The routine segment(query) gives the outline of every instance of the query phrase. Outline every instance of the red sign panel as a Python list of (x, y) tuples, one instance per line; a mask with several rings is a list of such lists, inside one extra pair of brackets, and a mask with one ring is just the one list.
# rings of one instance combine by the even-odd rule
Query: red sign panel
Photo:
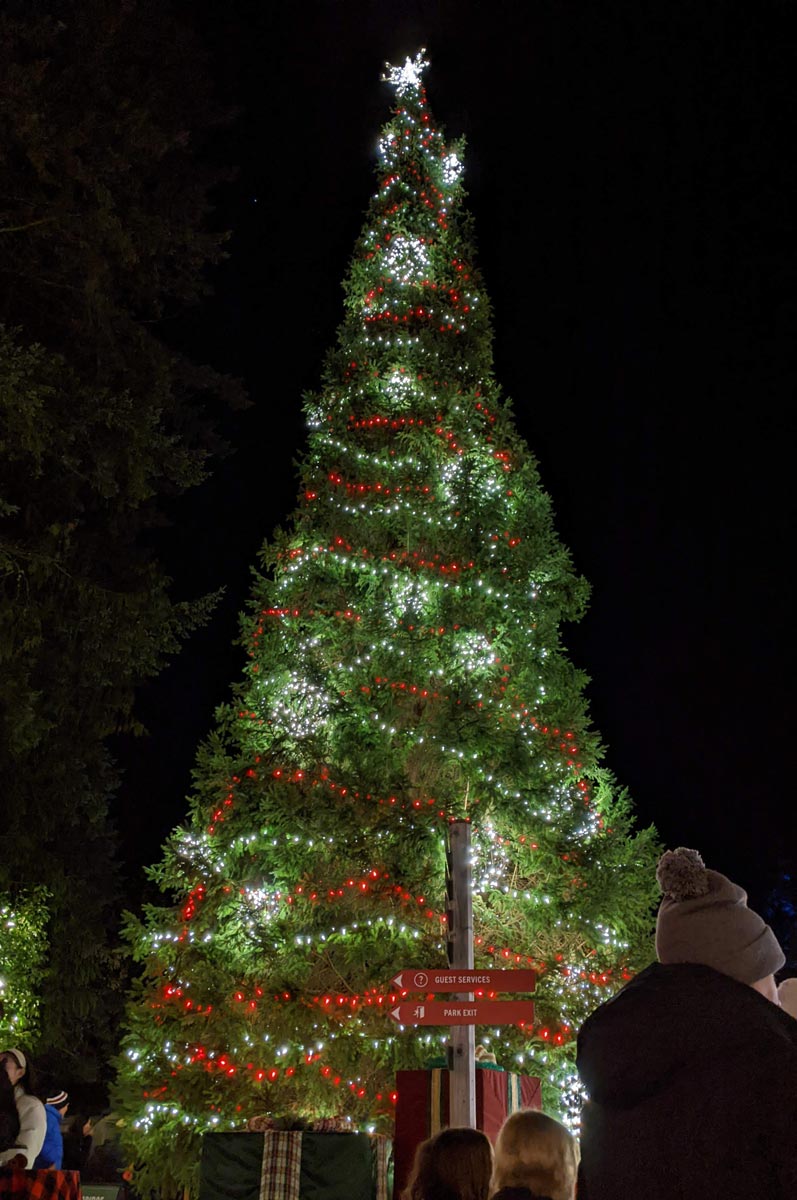
[(451, 1000), (447, 1001), (435, 1001), (403, 1002), (390, 1011), (390, 1016), (398, 1023), (404, 1025), (490, 1025), (533, 1024), (534, 1006), (531, 1000), (511, 1001), (483, 1000), (470, 1002), (466, 1001)]
[(472, 970), (449, 968), (445, 969), (404, 969), (392, 978), (391, 985), (400, 991), (447, 992), (480, 992), (484, 991), (507, 992), (531, 992), (535, 990), (536, 974), (532, 969), (500, 970)]

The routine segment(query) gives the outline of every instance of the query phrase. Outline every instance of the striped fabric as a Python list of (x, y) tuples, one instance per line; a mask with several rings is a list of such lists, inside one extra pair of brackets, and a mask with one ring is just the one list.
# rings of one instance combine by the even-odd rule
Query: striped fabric
[(371, 1135), (371, 1147), (375, 1162), (376, 1193), (375, 1200), (391, 1200), (388, 1194), (388, 1180), (392, 1178), (392, 1173), (390, 1169), (392, 1165), (392, 1141), (387, 1135)]
[(263, 1151), (259, 1200), (295, 1200), (299, 1196), (303, 1135), (297, 1132), (279, 1131), (272, 1131), (263, 1134)]
[(513, 1113), (522, 1107), (521, 1086), (521, 1079), (517, 1074), (509, 1073), (507, 1081), (508, 1086), (507, 1105), (507, 1114)]
[(429, 1110), (429, 1136), (436, 1136), (444, 1126), (444, 1109), (448, 1109), (448, 1095), (443, 1098), (443, 1080), (448, 1086), (448, 1073), (444, 1074), (442, 1070), (436, 1069), (431, 1071)]

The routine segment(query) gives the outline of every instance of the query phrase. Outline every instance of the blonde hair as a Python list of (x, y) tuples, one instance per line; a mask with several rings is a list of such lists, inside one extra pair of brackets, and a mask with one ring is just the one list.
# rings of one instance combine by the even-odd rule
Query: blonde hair
[(412, 1174), (401, 1200), (487, 1200), (493, 1161), (492, 1147), (487, 1135), (478, 1130), (464, 1127), (446, 1128), (418, 1146)]
[(578, 1142), (562, 1123), (537, 1110), (524, 1109), (511, 1114), (500, 1129), (495, 1146), (495, 1159), (490, 1191), (491, 1195), (504, 1187), (525, 1187), (537, 1194), (555, 1200), (573, 1200), (580, 1154)]

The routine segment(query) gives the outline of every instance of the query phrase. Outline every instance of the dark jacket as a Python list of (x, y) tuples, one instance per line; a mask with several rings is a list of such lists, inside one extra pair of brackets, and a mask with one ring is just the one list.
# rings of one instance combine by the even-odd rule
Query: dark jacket
[(590, 1098), (582, 1114), (580, 1200), (795, 1200), (797, 1190), (797, 1021), (751, 988), (703, 965), (652, 965), (585, 1021), (578, 1038), (577, 1067)]

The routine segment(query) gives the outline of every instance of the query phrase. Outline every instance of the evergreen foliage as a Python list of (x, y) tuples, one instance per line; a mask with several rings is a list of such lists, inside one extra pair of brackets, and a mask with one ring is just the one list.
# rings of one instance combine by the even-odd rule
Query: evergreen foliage
[(550, 501), (493, 376), (489, 303), (479, 274), (464, 199), (461, 144), (448, 144), (429, 112), (418, 59), (390, 72), (398, 103), (379, 141), (378, 185), (345, 281), (345, 318), (326, 361), (321, 390), (305, 399), (309, 433), (297, 509), (264, 549), (242, 630), (249, 665), (198, 756), (189, 819), (171, 835), (152, 877), (176, 902), (130, 918), (129, 933), (141, 970), (130, 1004), (117, 1096), (142, 1187), (185, 1184), (195, 1177), (201, 1135), (207, 1129), (241, 1127), (248, 1117), (348, 1113), (361, 1128), (391, 1128), (395, 1069), (422, 1066), (441, 1052), (448, 1031), (399, 1029), (388, 1014), (396, 999), (388, 984), (399, 968), (446, 965), (445, 839), (452, 818), (472, 821), (476, 966), (533, 966), (539, 973), (534, 1027), (478, 1030), (503, 1067), (543, 1077), (548, 1107), (566, 1112), (577, 1103), (572, 1067), (574, 1035), (585, 1015), (650, 958), (657, 844), (653, 830), (634, 831), (630, 801), (605, 768), (584, 695), (586, 678), (563, 653), (560, 627), (583, 614), (588, 591), (555, 533)]
[(0, 551), (0, 768), (4, 789), (0, 832), (6, 851), (0, 864), (0, 888), (14, 897), (39, 884), (49, 889), (50, 950), (41, 982), (41, 1036), (34, 1053), (65, 1078), (94, 1078), (106, 1071), (116, 1038), (124, 982), (118, 934), (121, 881), (110, 809), (120, 776), (108, 748), (112, 734), (141, 731), (132, 706), (136, 688), (159, 671), (213, 607), (212, 595), (187, 603), (173, 598), (167, 573), (152, 551), (151, 527), (163, 522), (164, 505), (205, 478), (211, 456), (222, 448), (202, 411), (232, 397), (230, 382), (176, 354), (163, 339), (166, 323), (207, 291), (206, 267), (220, 260), (224, 235), (209, 230), (209, 190), (224, 174), (196, 160), (198, 142), (224, 118), (210, 101), (201, 54), (161, 3), (58, 0), (45, 8), (11, 0), (0, 13), (0, 171)]
[(46, 959), (47, 949), (48, 894), (45, 888), (36, 888), (14, 899), (0, 892), (0, 1037), (5, 1045), (28, 1045), (39, 1037), (40, 987), (40, 976)]

